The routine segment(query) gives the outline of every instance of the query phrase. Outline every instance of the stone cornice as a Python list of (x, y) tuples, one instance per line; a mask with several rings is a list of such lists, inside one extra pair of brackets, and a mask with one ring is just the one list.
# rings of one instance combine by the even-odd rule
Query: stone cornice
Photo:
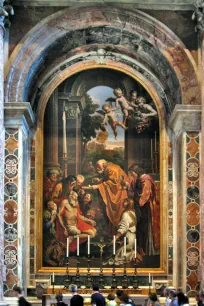
[(31, 128), (34, 124), (35, 120), (35, 117), (33, 111), (29, 102), (18, 103), (14, 102), (4, 103), (4, 119), (5, 125), (21, 125), (23, 124), (27, 126), (27, 128)]
[[(144, 0), (146, 1), (138, 0), (97, 0), (97, 4), (103, 3), (112, 4), (122, 4), (120, 5), (126, 4), (126, 5), (130, 4), (135, 7), (133, 8), (142, 9), (165, 10), (194, 10), (194, 6), (195, 0), (178, 0), (174, 1), (166, 0)], [(41, 6), (54, 7), (66, 7), (74, 4), (77, 2), (74, 0), (62, 0), (58, 1), (54, 0), (32, 0), (34, 1), (26, 0), (16, 0), (15, 2), (15, 6), (22, 6), (33, 7), (31, 6), (37, 7)], [(96, 4), (96, 1), (92, 1), (86, 0), (86, 4), (90, 5), (91, 4)], [(82, 0), (77, 1), (78, 4), (82, 4), (85, 2)]]
[(183, 132), (197, 132), (201, 130), (201, 106), (199, 105), (176, 105), (169, 120), (168, 124), (171, 129), (177, 134), (179, 134)]

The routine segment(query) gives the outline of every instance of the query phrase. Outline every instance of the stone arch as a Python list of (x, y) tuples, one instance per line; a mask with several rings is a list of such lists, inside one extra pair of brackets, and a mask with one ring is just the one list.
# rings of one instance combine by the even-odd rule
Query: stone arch
[[(148, 15), (137, 10), (131, 11), (125, 8), (113, 7), (110, 12), (109, 6), (105, 5), (98, 7), (93, 6), (76, 9), (66, 9), (56, 13), (46, 18), (29, 32), (19, 44), (14, 51), (9, 62), (6, 73), (7, 79), (6, 78), (5, 101), (22, 102), (32, 98), (32, 88), (36, 87), (36, 80), (41, 78), (43, 71), (47, 67), (57, 67), (60, 58), (73, 56), (73, 49), (78, 55), (82, 54), (81, 61), (83, 61), (83, 54), (81, 51), (84, 45), (92, 47), (101, 43), (106, 45), (106, 53), (110, 48), (119, 50), (123, 60), (123, 54), (127, 54), (131, 57), (137, 57), (141, 59), (141, 63), (146, 65), (153, 75), (157, 76), (164, 89), (168, 91), (169, 96), (177, 103), (181, 103), (181, 98), (183, 104), (199, 104), (200, 102), (198, 81), (195, 69), (195, 65), (194, 61), (179, 38), (164, 25)], [(43, 87), (38, 87), (39, 94), (43, 91)], [(174, 98), (175, 88), (177, 89), (177, 96)], [(59, 53), (54, 51), (57, 46)], [(109, 41), (111, 36), (113, 42)]]

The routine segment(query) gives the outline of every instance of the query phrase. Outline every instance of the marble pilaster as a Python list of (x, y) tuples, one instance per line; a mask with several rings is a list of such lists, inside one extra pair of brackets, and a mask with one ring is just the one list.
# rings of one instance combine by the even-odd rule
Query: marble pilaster
[[(200, 244), (199, 233), (200, 229), (199, 208), (200, 202), (199, 191), (200, 175), (199, 171), (200, 165), (199, 155), (200, 151), (199, 145), (200, 141), (201, 119), (201, 106), (181, 105), (176, 105), (176, 106), (169, 120), (169, 126), (172, 130), (173, 170), (174, 191), (173, 202), (173, 218), (174, 216), (173, 231), (174, 255), (173, 259), (174, 275), (173, 285), (176, 287), (182, 287), (190, 296), (196, 293), (198, 281), (197, 274), (199, 266)], [(196, 240), (193, 238), (197, 233)]]
[(7, 276), (6, 280), (4, 283), (4, 295), (8, 298), (12, 296), (12, 288), (16, 284), (24, 288), (26, 283), (26, 260), (29, 256), (26, 245), (29, 245), (27, 235), (29, 228), (28, 217), (30, 208), (29, 193), (26, 183), (30, 181), (29, 165), (30, 161), (30, 128), (33, 126), (35, 118), (30, 103), (23, 102), (25, 103), (5, 103), (4, 108), (4, 124), (6, 133), (5, 150), (5, 166), (4, 189), (4, 207), (5, 211), (4, 216), (4, 225), (3, 227), (5, 235), (4, 240), (4, 253)]
[[(3, 72), (4, 68), (3, 64), (4, 62), (3, 47), (4, 25), (4, 17), (0, 15), (0, 302), (3, 301), (3, 282), (5, 278), (4, 257), (4, 200), (3, 196), (4, 184), (4, 139), (4, 125), (3, 123), (4, 119), (3, 114), (4, 114), (3, 110), (4, 96), (3, 91), (4, 77)], [(0, 11), (3, 7), (3, 5), (4, 1), (0, 0)]]

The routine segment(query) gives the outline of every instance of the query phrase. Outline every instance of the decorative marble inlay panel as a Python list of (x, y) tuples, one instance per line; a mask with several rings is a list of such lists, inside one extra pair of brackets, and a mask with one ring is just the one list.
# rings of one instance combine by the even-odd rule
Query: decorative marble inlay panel
[(197, 290), (199, 290), (198, 273), (199, 264), (200, 258), (200, 211), (199, 188), (200, 167), (199, 150), (199, 133), (187, 133), (186, 136), (186, 262), (187, 260), (186, 269), (186, 291), (189, 296), (194, 296)]
[(4, 284), (4, 296), (13, 296), (12, 288), (17, 284), (18, 264), (18, 245), (17, 241), (18, 233), (17, 225), (18, 211), (18, 130), (14, 129), (6, 129), (5, 134), (5, 151), (4, 174), (4, 264), (6, 268), (6, 281)]
[(33, 137), (31, 145), (31, 171), (30, 192), (30, 274), (33, 274), (34, 272), (34, 264), (35, 244), (35, 137)]
[(170, 141), (168, 144), (168, 271), (169, 279), (171, 279), (173, 272), (173, 187), (172, 168), (172, 144)]

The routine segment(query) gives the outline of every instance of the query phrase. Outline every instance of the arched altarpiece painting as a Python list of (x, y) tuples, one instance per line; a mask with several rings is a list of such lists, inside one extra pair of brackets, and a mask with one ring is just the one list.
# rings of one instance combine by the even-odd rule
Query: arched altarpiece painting
[[(76, 163), (69, 164), (69, 154), (67, 161), (67, 174), (63, 158), (63, 113), (78, 116), (83, 113), (83, 105), (86, 93), (94, 100), (94, 87), (104, 86), (110, 97), (115, 98), (112, 92), (115, 86), (121, 88), (125, 97), (129, 99), (130, 91), (135, 89), (143, 96), (156, 112), (158, 117), (158, 128), (152, 123), (140, 133), (136, 132), (137, 122), (133, 122), (123, 139), (125, 149), (128, 144), (128, 135), (133, 131), (138, 138), (147, 133), (148, 144), (144, 156), (147, 161), (142, 165), (154, 179), (159, 189), (158, 198), (160, 217), (160, 252), (154, 265), (148, 263), (148, 256), (144, 254), (144, 265), (138, 266), (138, 274), (146, 276), (150, 272), (165, 280), (169, 279), (169, 284), (186, 286), (187, 291), (193, 293), (197, 278), (198, 260), (192, 267), (192, 252), (198, 259), (199, 255), (200, 241), (190, 239), (194, 236), (185, 234), (192, 230), (200, 231), (187, 218), (188, 206), (192, 200), (194, 206), (199, 204), (199, 199), (193, 191), (199, 189), (199, 174), (194, 170), (195, 182), (190, 175), (192, 164), (198, 169), (199, 158), (200, 102), (199, 90), (194, 60), (179, 39), (170, 30), (153, 18), (140, 11), (131, 12), (127, 9), (113, 8), (110, 16), (110, 9), (105, 5), (100, 8), (94, 7), (80, 9), (80, 21), (78, 17), (79, 11), (73, 9), (71, 16), (68, 8), (49, 17), (31, 31), (16, 48), (6, 69), (7, 78), (6, 82), (5, 99), (7, 104), (5, 117), (8, 139), (12, 138), (11, 127), (18, 131), (18, 126), (23, 126), (26, 120), (25, 128), (19, 132), (21, 136), (17, 141), (20, 149), (18, 153), (24, 152), (23, 162), (32, 171), (24, 178), (31, 182), (30, 194), (18, 184), (18, 204), (21, 211), (24, 204), (26, 214), (18, 216), (20, 225), (25, 221), (25, 228), (18, 232), (20, 242), (22, 242), (21, 233), (26, 229), (31, 230), (29, 235), (25, 234), (25, 256), (16, 271), (10, 269), (10, 283), (15, 284), (17, 273), (21, 282), (25, 282), (29, 285), (35, 284), (35, 277), (49, 279), (49, 274), (53, 271), (60, 274), (65, 272), (64, 264), (56, 266), (43, 262), (43, 207), (44, 203), (43, 190), (43, 178), (52, 167), (61, 171), (62, 178), (68, 174), (88, 174), (82, 168), (82, 158), (75, 168)], [(133, 164), (141, 161), (144, 157), (139, 154), (128, 156), (128, 152), (134, 152), (128, 147), (122, 155), (117, 153), (117, 164), (126, 171)], [(50, 120), (57, 120), (62, 131), (55, 130), (56, 125), (51, 125), (52, 129), (46, 127), (45, 122)], [(11, 125), (12, 111), (17, 109), (18, 121), (18, 125)], [(155, 171), (155, 164), (149, 163), (152, 153), (158, 157), (158, 163)], [(49, 105), (53, 107), (59, 106), (58, 111), (52, 112), (53, 117), (48, 115)], [(108, 137), (112, 137), (113, 143), (113, 128), (106, 126)], [(24, 250), (15, 245), (11, 246), (17, 249), (21, 258)], [(103, 271), (110, 274), (111, 270), (107, 263)], [(97, 110), (101, 110), (104, 100), (99, 100)], [(55, 135), (49, 143), (49, 148), (47, 141), (51, 132)], [(195, 119), (192, 123), (187, 115), (193, 113)], [(67, 138), (69, 140), (69, 126), (67, 117)], [(52, 141), (60, 153), (57, 157)], [(86, 273), (86, 267), (81, 265), (81, 272)], [(93, 266), (93, 272), (97, 273), (100, 268)], [(98, 207), (94, 204), (94, 210), (101, 209), (103, 203)], [(131, 262), (127, 273), (133, 272)], [(94, 166), (98, 156), (92, 156)], [(87, 160), (89, 166), (93, 171), (91, 160)], [(109, 161), (116, 164), (116, 160), (109, 157)], [(123, 120), (123, 114), (119, 114), (119, 121)], [(75, 273), (76, 268), (71, 267), (70, 272)], [(5, 291), (8, 295), (10, 289), (6, 286)], [(122, 272), (120, 264), (116, 271)], [(184, 221), (180, 222), (181, 216), (185, 216)], [(47, 159), (48, 152), (53, 159)], [(23, 271), (23, 265), (30, 268)], [(71, 142), (67, 142), (67, 151)], [(100, 157), (108, 159), (106, 154)], [(45, 163), (54, 161), (54, 165)], [(121, 175), (122, 182), (126, 175)], [(88, 79), (89, 72), (93, 76)], [(156, 146), (154, 146), (156, 130)], [(180, 258), (186, 258), (181, 263)], [(86, 245), (83, 250), (86, 254)], [(122, 131), (120, 126), (117, 131)], [(141, 141), (139, 151), (141, 152)], [(181, 237), (186, 237), (181, 241)], [(75, 255), (74, 250), (71, 255)]]

